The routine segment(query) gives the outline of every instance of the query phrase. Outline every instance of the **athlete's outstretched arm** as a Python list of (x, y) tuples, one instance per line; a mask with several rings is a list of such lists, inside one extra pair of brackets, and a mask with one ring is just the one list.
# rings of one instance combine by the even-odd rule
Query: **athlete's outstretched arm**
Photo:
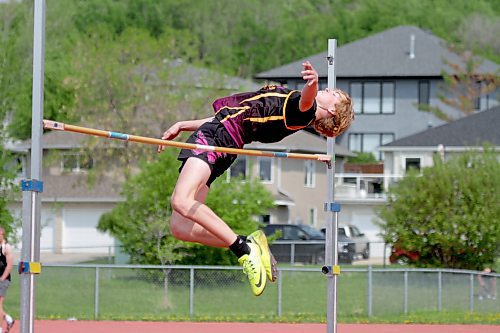
[(307, 81), (302, 90), (301, 97), (299, 105), (300, 111), (304, 112), (308, 110), (313, 106), (318, 90), (318, 74), (309, 61), (305, 61), (302, 65), (303, 65), (303, 71), (301, 72), (303, 79)]
[[(182, 131), (194, 131), (198, 129), (201, 125), (212, 120), (213, 116), (208, 118), (194, 120), (180, 121), (173, 125), (163, 133), (161, 139), (166, 140), (172, 140)], [(166, 146), (158, 146), (157, 152), (160, 152), (164, 150)]]

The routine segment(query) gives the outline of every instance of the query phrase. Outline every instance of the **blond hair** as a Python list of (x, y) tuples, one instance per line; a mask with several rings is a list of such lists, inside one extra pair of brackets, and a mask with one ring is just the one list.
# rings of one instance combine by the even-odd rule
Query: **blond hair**
[(353, 103), (351, 97), (345, 92), (339, 89), (332, 90), (340, 95), (340, 102), (335, 105), (335, 116), (321, 119), (315, 120), (314, 125), (315, 130), (325, 136), (330, 137), (335, 137), (339, 135), (345, 131), (351, 124), (354, 119)]

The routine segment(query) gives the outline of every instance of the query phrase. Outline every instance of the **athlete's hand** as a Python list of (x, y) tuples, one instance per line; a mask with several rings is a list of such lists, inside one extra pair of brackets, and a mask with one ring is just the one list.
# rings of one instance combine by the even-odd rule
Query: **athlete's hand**
[(301, 71), (302, 77), (306, 82), (307, 80), (307, 85), (310, 86), (318, 82), (318, 74), (309, 61), (305, 61), (302, 65), (303, 67), (303, 71)]
[(331, 162), (332, 160), (332, 156), (328, 155), (316, 154), (316, 155), (318, 159), (318, 161), (325, 162)]
[[(178, 123), (177, 123), (173, 125), (170, 128), (164, 132), (161, 138), (163, 140), (171, 140), (175, 138), (180, 132), (180, 128)], [(158, 154), (159, 153), (162, 152), (165, 148), (165, 146), (161, 145), (159, 145), (157, 149)]]

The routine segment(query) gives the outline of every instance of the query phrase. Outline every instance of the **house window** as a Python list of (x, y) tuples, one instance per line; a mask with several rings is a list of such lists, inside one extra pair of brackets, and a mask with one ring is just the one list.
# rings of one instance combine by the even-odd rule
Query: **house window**
[(259, 222), (268, 225), (266, 224), (270, 224), (271, 220), (271, 216), (269, 215), (260, 215), (259, 218)]
[(476, 81), (474, 87), (474, 91), (475, 97), (473, 101), (474, 105), (474, 110), (480, 110), (481, 108), (481, 81)]
[(316, 225), (316, 216), (317, 218), (316, 208), (310, 208), (309, 211), (309, 224), (312, 226)]
[(349, 92), (354, 104), (355, 113), (360, 114), (391, 114), (395, 112), (395, 86), (394, 82), (369, 81), (370, 82), (351, 82), (349, 85)]
[(381, 145), (386, 144), (394, 140), (394, 133), (349, 133), (349, 150), (353, 151), (369, 153), (370, 152), (379, 160), (383, 160), (383, 153), (378, 151), (378, 147)]
[(417, 157), (413, 157), (409, 158), (405, 158), (405, 170), (409, 171), (410, 169), (414, 169), (420, 171), (421, 169), (421, 158)]
[(430, 85), (429, 81), (421, 80), (418, 84), (418, 104), (421, 105), (429, 105), (430, 103)]
[(314, 161), (310, 160), (308, 160), (304, 162), (304, 169), (305, 173), (304, 184), (307, 187), (314, 187), (315, 185), (315, 165)]
[(490, 94), (488, 94), (486, 95), (485, 104), (485, 108), (487, 111), (490, 107)]
[(362, 83), (351, 83), (350, 86), (350, 95), (352, 99), (354, 107), (354, 110), (356, 114), (361, 114), (362, 112)]
[(272, 182), (272, 159), (268, 157), (263, 157), (259, 159), (259, 172), (260, 180), (263, 182), (268, 182), (268, 183)]
[(76, 152), (68, 152), (62, 153), (61, 164), (61, 170), (64, 172), (75, 172), (73, 173), (83, 172), (92, 168), (93, 164), (92, 158), (83, 154)]
[(243, 179), (246, 179), (246, 173), (247, 169), (246, 156), (244, 156), (240, 155), (231, 166), (229, 170), (228, 177), (229, 175), (228, 181), (232, 178), (237, 178), (239, 177)]

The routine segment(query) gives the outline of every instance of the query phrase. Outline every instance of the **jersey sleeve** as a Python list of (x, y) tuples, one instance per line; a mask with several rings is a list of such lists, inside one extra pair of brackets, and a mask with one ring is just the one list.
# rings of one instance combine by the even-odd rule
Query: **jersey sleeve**
[(298, 130), (306, 127), (314, 121), (315, 117), (316, 106), (316, 102), (314, 100), (313, 106), (308, 110), (302, 113), (299, 106), (301, 95), (300, 91), (295, 90), (290, 92), (284, 104), (283, 111), (284, 120), (286, 128), (292, 130)]

